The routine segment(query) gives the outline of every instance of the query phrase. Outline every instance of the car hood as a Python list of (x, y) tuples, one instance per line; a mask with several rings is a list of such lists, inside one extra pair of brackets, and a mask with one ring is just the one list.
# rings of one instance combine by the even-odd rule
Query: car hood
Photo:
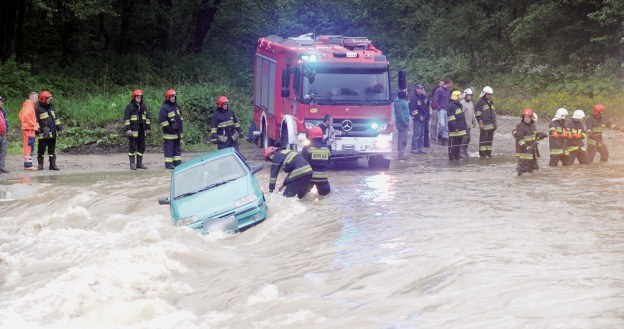
[(172, 201), (171, 205), (172, 209), (172, 217), (176, 220), (195, 215), (200, 219), (204, 219), (212, 217), (218, 217), (235, 209), (234, 202), (239, 199), (253, 193), (253, 191), (250, 180), (248, 176), (244, 176), (236, 180), (220, 186), (196, 194)]

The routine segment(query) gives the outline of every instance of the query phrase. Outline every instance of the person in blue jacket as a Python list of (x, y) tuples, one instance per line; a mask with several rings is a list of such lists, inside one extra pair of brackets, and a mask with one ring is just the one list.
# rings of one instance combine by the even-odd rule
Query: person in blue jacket
[(409, 107), (407, 99), (407, 89), (401, 89), (392, 104), (395, 117), (396, 126), (398, 133), (397, 143), (398, 151), (398, 159), (401, 160), (407, 159), (404, 153), (404, 151), (407, 145), (408, 138), (408, 134), (410, 115)]

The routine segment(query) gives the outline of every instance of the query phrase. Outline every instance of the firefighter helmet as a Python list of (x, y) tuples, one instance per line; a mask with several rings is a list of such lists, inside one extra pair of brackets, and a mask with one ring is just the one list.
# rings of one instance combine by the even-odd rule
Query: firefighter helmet
[(568, 111), (564, 108), (559, 108), (556, 112), (554, 117), (553, 120), (561, 120), (565, 119), (568, 114)]
[(528, 108), (527, 108), (522, 111), (522, 117), (527, 116), (527, 115), (533, 117), (534, 115), (534, 113), (532, 109)]
[(309, 139), (320, 138), (324, 137), (323, 136), (323, 132), (321, 128), (317, 126), (315, 126), (309, 131), (308, 135)]
[(165, 92), (165, 100), (168, 101), (169, 101), (171, 96), (177, 96), (176, 91), (174, 89), (170, 89)]
[(485, 86), (483, 89), (482, 93), (485, 94), (493, 94), (493, 89), (489, 86)]
[(223, 96), (220, 96), (217, 100), (217, 106), (219, 107), (223, 107), (221, 106), (225, 103), (229, 103), (229, 101), (227, 97), (222, 95)]
[(462, 93), (458, 90), (456, 90), (452, 92), (451, 96), (451, 100), (455, 101), (459, 100), (459, 98), (461, 94)]
[(134, 101), (136, 96), (143, 96), (143, 92), (139, 89), (137, 89), (132, 92), (131, 101)]
[(596, 104), (593, 110), (595, 115), (598, 116), (602, 114), (605, 110), (605, 106), (602, 104)]
[(273, 146), (270, 146), (266, 148), (263, 153), (263, 157), (268, 161), (270, 161), (269, 156), (269, 155), (274, 154), (277, 150), (277, 148)]
[(39, 101), (42, 103), (46, 103), (46, 102), (48, 98), (52, 98), (52, 94), (48, 91), (42, 91), (39, 95)]
[(586, 116), (585, 115), (584, 111), (580, 110), (576, 110), (573, 114), (572, 118), (575, 119), (581, 120), (582, 119)]
[(473, 92), (471, 88), (468, 88), (464, 90), (464, 94), (467, 95), (473, 95)]

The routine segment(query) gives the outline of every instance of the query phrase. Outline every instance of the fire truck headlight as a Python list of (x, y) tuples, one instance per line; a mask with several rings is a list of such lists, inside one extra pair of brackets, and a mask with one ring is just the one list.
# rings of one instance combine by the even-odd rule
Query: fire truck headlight
[(388, 125), (386, 124), (388, 123), (382, 123), (374, 122), (370, 124), (371, 129), (372, 129), (378, 132), (381, 132), (386, 130)]
[(310, 54), (312, 55), (309, 55), (309, 61), (312, 62), (317, 62), (318, 60), (318, 56), (314, 54)]
[(379, 134), (375, 139), (373, 143), (375, 149), (383, 150), (387, 150), (391, 149), (392, 139), (392, 134)]
[(372, 122), (374, 123), (370, 123), (372, 124), (370, 125), (372, 129), (377, 130), (379, 126), (380, 125), (376, 122)]

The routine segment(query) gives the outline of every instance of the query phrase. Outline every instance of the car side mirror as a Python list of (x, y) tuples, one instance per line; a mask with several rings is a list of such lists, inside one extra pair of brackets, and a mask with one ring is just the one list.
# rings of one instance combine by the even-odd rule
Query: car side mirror
[(263, 164), (258, 164), (254, 166), (251, 171), (253, 175), (254, 174), (260, 172), (263, 168)]
[(161, 205), (169, 205), (170, 203), (170, 201), (168, 197), (161, 197), (160, 199), (159, 197), (158, 203)]

